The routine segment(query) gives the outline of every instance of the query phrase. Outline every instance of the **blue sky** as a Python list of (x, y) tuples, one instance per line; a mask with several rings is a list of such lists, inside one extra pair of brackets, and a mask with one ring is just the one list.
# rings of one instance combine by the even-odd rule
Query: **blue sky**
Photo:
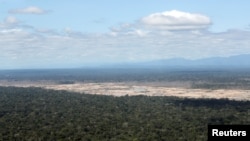
[(139, 0), (135, 1), (129, 0), (124, 1), (110, 0), (103, 1), (99, 0), (55, 0), (51, 1), (23, 0), (0, 0), (0, 69), (41, 68), (64, 68), (79, 67), (109, 63), (139, 62), (173, 58), (178, 58), (195, 59), (219, 56), (224, 57), (242, 54), (250, 54), (250, 11), (249, 7), (250, 1), (244, 0), (239, 1), (231, 0), (163, 0), (151, 1)]

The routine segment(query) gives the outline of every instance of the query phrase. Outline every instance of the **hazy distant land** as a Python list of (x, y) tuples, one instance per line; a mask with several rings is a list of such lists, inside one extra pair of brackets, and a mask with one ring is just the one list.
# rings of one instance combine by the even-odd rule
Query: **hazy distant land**
[(235, 71), (228, 71), (222, 70), (218, 71), (190, 70), (179, 70), (131, 69), (101, 69), (99, 70), (73, 69), (71, 70), (33, 70), (11, 71), (6, 71), (1, 73), (0, 86), (30, 87), (39, 87), (47, 89), (60, 90), (90, 94), (121, 96), (129, 95), (130, 96), (136, 95), (159, 96), (171, 96), (195, 98), (214, 98), (219, 99), (224, 98), (236, 100), (250, 100), (250, 91), (249, 87), (250, 81), (250, 74), (247, 70)]

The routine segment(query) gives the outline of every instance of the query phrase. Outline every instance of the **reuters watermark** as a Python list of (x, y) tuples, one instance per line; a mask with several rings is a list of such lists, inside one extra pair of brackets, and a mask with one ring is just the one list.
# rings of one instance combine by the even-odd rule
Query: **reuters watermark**
[(250, 125), (208, 125), (208, 141), (224, 140), (231, 139), (242, 141), (250, 141)]

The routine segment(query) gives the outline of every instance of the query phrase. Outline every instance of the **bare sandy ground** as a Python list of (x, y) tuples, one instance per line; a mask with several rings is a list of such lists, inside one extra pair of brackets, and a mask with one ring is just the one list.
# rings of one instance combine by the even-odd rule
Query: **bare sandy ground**
[(241, 90), (237, 89), (233, 90), (225, 89), (212, 90), (208, 89), (193, 89), (184, 87), (180, 87), (155, 85), (144, 83), (139, 84), (135, 83), (86, 83), (64, 84), (57, 84), (53, 82), (42, 81), (38, 82), (16, 82), (0, 81), (0, 86), (5, 86), (28, 87), (40, 87), (48, 89), (59, 90), (65, 90), (75, 92), (91, 94), (105, 95), (122, 96), (128, 95), (131, 96), (137, 95), (158, 96), (175, 96), (179, 97), (202, 98), (214, 98), (218, 99), (225, 98), (236, 100), (250, 100), (250, 90)]

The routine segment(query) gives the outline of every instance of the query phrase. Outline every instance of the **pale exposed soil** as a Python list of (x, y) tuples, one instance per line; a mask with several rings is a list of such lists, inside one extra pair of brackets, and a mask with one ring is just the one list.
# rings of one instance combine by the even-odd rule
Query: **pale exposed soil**
[(218, 98), (216, 99), (225, 98), (237, 100), (250, 100), (250, 90), (230, 89), (220, 89), (216, 90), (204, 89), (193, 89), (186, 87), (175, 87), (170, 85), (166, 86), (155, 83), (156, 84), (148, 83), (136, 83), (132, 82), (120, 83), (83, 83), (77, 82), (74, 84), (57, 84), (51, 81), (40, 81), (38, 82), (26, 81), (10, 82), (8, 81), (0, 80), (0, 86), (5, 86), (28, 87), (40, 87), (48, 89), (59, 90), (65, 90), (69, 91), (76, 92), (91, 94), (105, 95), (122, 96), (128, 95), (131, 96), (136, 95), (159, 96), (175, 96), (179, 97), (202, 98)]

